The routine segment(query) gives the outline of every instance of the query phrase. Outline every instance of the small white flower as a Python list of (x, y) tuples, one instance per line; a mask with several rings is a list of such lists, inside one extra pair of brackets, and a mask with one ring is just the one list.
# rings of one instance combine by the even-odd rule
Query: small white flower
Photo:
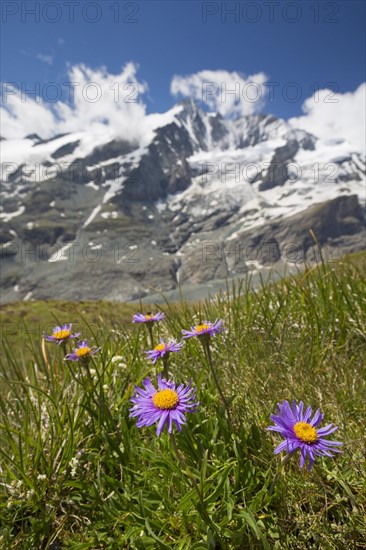
[(77, 469), (79, 465), (79, 460), (75, 457), (74, 457), (70, 460), (69, 464), (71, 468), (71, 472), (70, 473), (71, 477), (75, 477), (77, 472)]

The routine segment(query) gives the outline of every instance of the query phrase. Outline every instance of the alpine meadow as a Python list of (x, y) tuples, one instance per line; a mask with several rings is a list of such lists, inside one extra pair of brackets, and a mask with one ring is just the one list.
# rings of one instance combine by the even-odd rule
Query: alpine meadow
[[(366, 395), (366, 318), (365, 255), (360, 253), (333, 264), (319, 264), (299, 274), (252, 290), (250, 279), (239, 281), (214, 297), (191, 305), (184, 301), (151, 306), (151, 312), (130, 305), (93, 302), (80, 304), (31, 302), (2, 307), (3, 347), (1, 373), (1, 549), (72, 549), (76, 550), (168, 548), (181, 549), (359, 549), (366, 547), (366, 476), (364, 415)], [(33, 327), (53, 327), (46, 335)], [(13, 320), (23, 317), (22, 325)]]

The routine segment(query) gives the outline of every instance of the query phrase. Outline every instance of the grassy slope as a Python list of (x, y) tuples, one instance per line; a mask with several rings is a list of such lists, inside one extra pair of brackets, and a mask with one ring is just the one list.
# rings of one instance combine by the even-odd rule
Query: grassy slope
[[(181, 353), (172, 356), (171, 373), (179, 383), (191, 379), (198, 389), (199, 411), (190, 415), (183, 432), (177, 435), (177, 443), (189, 469), (188, 474), (178, 463), (166, 433), (157, 439), (153, 428), (138, 430), (128, 413), (133, 386), (149, 373), (155, 380), (156, 371), (141, 352), (149, 347), (144, 327), (130, 325), (132, 307), (117, 304), (85, 303), (76, 306), (60, 303), (22, 303), (2, 307), (2, 322), (10, 344), (5, 344), (2, 374), (0, 469), (3, 497), (0, 511), (1, 547), (23, 549), (46, 548), (57, 539), (63, 547), (77, 550), (166, 548), (183, 549), (225, 548), (366, 549), (366, 477), (364, 427), (366, 392), (366, 325), (365, 254), (358, 254), (340, 264), (316, 269), (248, 294), (244, 283), (206, 303), (165, 305), (166, 321), (154, 327), (158, 333), (179, 338), (182, 330), (203, 319), (223, 318), (227, 330), (212, 341), (212, 355), (224, 393), (233, 399), (231, 406), (234, 427), (230, 429), (199, 341), (188, 340)], [(271, 413), (282, 399), (300, 399), (325, 413), (325, 423), (332, 422), (340, 427), (332, 438), (344, 441), (343, 453), (334, 459), (318, 460), (310, 473), (300, 469), (297, 455), (279, 471), (280, 457), (272, 454), (280, 438), (266, 431)], [(85, 334), (92, 333), (104, 349), (95, 361), (93, 382), (78, 365), (71, 370), (61, 363), (61, 351), (50, 343), (47, 348), (47, 364), (40, 351), (40, 326), (52, 320), (48, 312), (50, 304), (59, 322), (75, 321)], [(204, 494), (204, 510), (189, 476), (193, 475)], [(28, 335), (17, 320), (21, 316), (32, 333)], [(276, 485), (271, 484), (279, 470)]]

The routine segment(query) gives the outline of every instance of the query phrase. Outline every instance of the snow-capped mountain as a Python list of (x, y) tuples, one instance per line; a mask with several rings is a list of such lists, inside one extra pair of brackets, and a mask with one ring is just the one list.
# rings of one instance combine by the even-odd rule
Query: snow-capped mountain
[(309, 256), (314, 244), (310, 229), (315, 233), (320, 245), (337, 255), (365, 247), (364, 219), (365, 203), (365, 157), (359, 148), (333, 135), (326, 141), (269, 115), (252, 115), (232, 120), (223, 119), (219, 114), (203, 112), (192, 100), (186, 100), (163, 115), (151, 115), (151, 133), (144, 142), (136, 143), (117, 138), (108, 132), (95, 134), (88, 131), (56, 136), (46, 141), (34, 133), (21, 140), (2, 139), (1, 237), (2, 255), (2, 301), (41, 298), (130, 300), (152, 294), (155, 290), (167, 292), (181, 283), (205, 290), (216, 281), (272, 266), (299, 265)]

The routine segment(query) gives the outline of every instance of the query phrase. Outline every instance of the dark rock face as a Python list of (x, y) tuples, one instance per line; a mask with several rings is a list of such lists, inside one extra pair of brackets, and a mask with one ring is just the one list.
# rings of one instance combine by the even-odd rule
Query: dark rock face
[(280, 221), (268, 223), (258, 229), (242, 233), (238, 239), (240, 243), (249, 243), (258, 253), (258, 260), (263, 265), (273, 264), (281, 260), (281, 249), (287, 248), (290, 255), (292, 250), (297, 262), (304, 261), (308, 251), (316, 244), (311, 233), (312, 231), (319, 245), (336, 242), (340, 245), (339, 237), (343, 237), (346, 241), (348, 236), (358, 235), (360, 247), (366, 245), (365, 222), (365, 214), (358, 201), (357, 195), (341, 196), (329, 201), (315, 205), (300, 213)]
[[(60, 180), (72, 182), (78, 184), (85, 184), (90, 182), (94, 182), (99, 185), (110, 179), (114, 179), (118, 178), (120, 167), (120, 161), (113, 162), (113, 160), (128, 154), (136, 150), (136, 145), (127, 142), (122, 140), (113, 140), (105, 145), (96, 147), (91, 153), (83, 158), (77, 158), (65, 166), (59, 176)], [(55, 152), (59, 158), (68, 154), (77, 147), (78, 143), (70, 143), (62, 147)]]
[(266, 141), (281, 124), (280, 121), (271, 115), (252, 115), (247, 117), (245, 126), (244, 127), (244, 131), (239, 143), (238, 148), (242, 148), (255, 145), (263, 141)]
[(126, 141), (122, 140), (113, 140), (105, 145), (96, 147), (91, 154), (87, 155), (83, 160), (85, 166), (92, 166), (105, 161), (121, 156), (125, 155), (132, 152), (137, 148), (137, 144), (132, 144)]
[(304, 132), (304, 135), (302, 136), (297, 140), (300, 148), (307, 150), (314, 151), (317, 139), (312, 135), (308, 134)]
[(20, 164), (13, 172), (8, 175), (7, 182), (10, 183), (16, 183), (22, 180), (23, 176), (23, 171), (25, 167), (25, 165), (24, 164)]
[(194, 101), (190, 100), (183, 100), (180, 104), (183, 108), (181, 112), (176, 116), (178, 123), (185, 127), (194, 149), (207, 150), (207, 130), (205, 122), (206, 116), (204, 112), (198, 107)]
[(222, 141), (226, 137), (229, 135), (229, 131), (225, 125), (223, 117), (219, 113), (209, 119), (209, 123), (211, 128), (211, 135), (214, 143), (218, 143)]
[(299, 143), (295, 140), (289, 140), (285, 146), (277, 148), (270, 165), (268, 169), (263, 176), (262, 181), (259, 186), (259, 191), (265, 191), (274, 187), (281, 186), (288, 180), (288, 174), (287, 167), (290, 162), (294, 162), (294, 158), (299, 149)]
[(25, 239), (23, 240), (26, 248), (28, 244), (32, 246), (39, 245), (41, 246), (46, 244), (48, 245), (52, 245), (56, 244), (60, 237), (64, 236), (65, 241), (69, 240), (73, 240), (75, 234), (69, 233), (68, 235), (64, 226), (60, 225), (50, 224), (45, 225), (31, 229), (26, 232), (23, 232), (21, 236)]
[(77, 141), (69, 143), (57, 149), (57, 150), (50, 156), (55, 159), (55, 160), (61, 158), (74, 152), (74, 151), (79, 144), (81, 140), (77, 140)]
[(34, 141), (36, 143), (42, 143), (43, 141), (41, 137), (38, 134), (34, 133), (26, 136), (25, 139), (28, 139)]
[[(145, 147), (120, 139), (115, 139), (97, 147), (81, 159), (76, 156), (81, 138), (66, 134), (45, 140), (34, 134), (29, 135), (37, 158), (41, 157), (42, 143), (48, 152), (41, 162), (42, 178), (23, 161), (6, 177), (1, 187), (0, 217), (2, 224), (0, 247), (2, 301), (10, 301), (27, 297), (42, 298), (131, 300), (149, 296), (156, 290), (167, 292), (177, 288), (178, 284), (193, 285), (204, 295), (212, 282), (242, 275), (250, 270), (282, 265), (286, 261), (302, 263), (314, 247), (312, 231), (320, 246), (328, 245), (347, 253), (365, 247), (364, 205), (359, 200), (365, 162), (360, 154), (344, 149), (335, 158), (331, 149), (328, 162), (335, 176), (329, 185), (329, 171), (323, 171), (315, 182), (311, 166), (302, 166), (303, 179), (297, 182), (289, 177), (289, 164), (307, 156), (304, 150), (316, 155), (318, 139), (307, 132), (290, 128), (284, 121), (269, 115), (253, 115), (235, 120), (224, 120), (220, 114), (206, 114), (190, 99), (180, 103), (169, 123), (155, 129), (152, 139)], [(249, 163), (259, 165), (261, 170), (242, 179), (242, 169)], [(329, 200), (325, 200), (324, 185), (329, 192)], [(222, 167), (230, 172), (222, 174)], [(240, 177), (237, 182), (236, 166)]]
[(170, 193), (175, 193), (185, 189), (191, 184), (191, 170), (185, 159), (193, 154), (193, 147), (190, 141), (188, 133), (185, 129), (173, 123), (157, 130), (155, 138), (148, 148), (147, 154), (143, 156), (137, 168), (133, 169), (127, 178), (120, 199), (121, 203), (137, 201), (142, 202), (149, 202), (164, 198)]
[(315, 205), (309, 209), (299, 225), (299, 229), (311, 228), (317, 236), (320, 243), (324, 243), (331, 238), (336, 238), (345, 235), (351, 235), (360, 232), (364, 229), (364, 214), (356, 196), (352, 195), (350, 196), (342, 196), (317, 206)]

